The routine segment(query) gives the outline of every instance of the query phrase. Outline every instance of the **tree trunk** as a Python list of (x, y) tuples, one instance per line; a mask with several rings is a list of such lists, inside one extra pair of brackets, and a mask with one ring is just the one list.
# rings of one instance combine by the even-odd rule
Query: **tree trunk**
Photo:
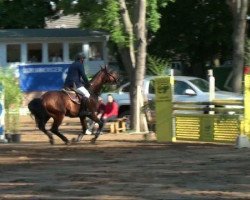
[(131, 55), (130, 48), (126, 47), (118, 47), (119, 54), (121, 55), (121, 59), (126, 71), (128, 74), (130, 78), (131, 81), (132, 71), (131, 69), (134, 69), (134, 64), (132, 60)]
[(245, 40), (246, 20), (247, 14), (248, 0), (232, 0), (229, 2), (233, 12), (234, 22), (233, 43), (233, 77), (232, 90), (235, 92), (239, 92), (241, 91), (242, 83), (243, 72), (244, 62), (244, 46)]
[(141, 90), (143, 86), (143, 80), (145, 75), (146, 53), (146, 44), (147, 46), (146, 37), (146, 0), (136, 0), (135, 5), (135, 14), (134, 31), (136, 39), (135, 41), (136, 53), (136, 66), (134, 76), (135, 74), (135, 81), (133, 84), (131, 89), (136, 92), (133, 94), (134, 98), (132, 102), (132, 109), (133, 107), (132, 114), (133, 118), (132, 119), (132, 123), (136, 126), (134, 127), (137, 133), (144, 130), (141, 130), (142, 119), (140, 109), (142, 107), (142, 103), (141, 99), (143, 94)]
[(124, 21), (125, 31), (128, 37), (128, 45), (125, 47), (120, 47), (120, 48), (125, 54), (125, 58), (121, 58), (124, 59), (129, 59), (127, 60), (122, 60), (126, 63), (124, 64), (129, 64), (125, 67), (129, 67), (128, 71), (133, 71), (135, 67), (136, 63), (134, 51), (134, 42), (133, 25), (130, 19), (128, 10), (126, 5), (126, 1), (124, 0), (119, 0), (121, 12), (123, 23)]
[(140, 132), (140, 112), (141, 102), (140, 98), (143, 91), (139, 91), (142, 86), (145, 72), (146, 52), (146, 0), (136, 0), (134, 8), (135, 13), (134, 20), (134, 28), (130, 19), (128, 11), (125, 0), (119, 0), (121, 11), (122, 18), (125, 26), (125, 31), (128, 36), (128, 47), (120, 47), (120, 51), (123, 52), (122, 57), (123, 62), (128, 69), (130, 77), (130, 83), (131, 89), (130, 87), (131, 113), (131, 128), (135, 130), (136, 132)]

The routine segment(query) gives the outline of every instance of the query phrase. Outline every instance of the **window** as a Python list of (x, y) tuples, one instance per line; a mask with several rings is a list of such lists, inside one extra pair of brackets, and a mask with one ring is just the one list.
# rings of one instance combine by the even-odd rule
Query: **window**
[(89, 59), (92, 60), (103, 60), (103, 57), (102, 52), (103, 54), (102, 43), (100, 42), (93, 42), (89, 43)]
[(42, 44), (38, 43), (34, 43), (32, 44), (28, 44), (28, 61), (31, 62), (42, 62)]
[(63, 61), (62, 57), (63, 59), (63, 47), (62, 43), (49, 43), (48, 45), (48, 49), (49, 61), (52, 62), (61, 62)]
[(122, 89), (121, 91), (125, 93), (131, 92), (130, 91), (130, 84), (129, 84), (123, 88)]
[(70, 60), (75, 60), (75, 57), (77, 53), (82, 52), (83, 52), (83, 49), (82, 48), (83, 44), (81, 43), (72, 43), (70, 44), (69, 45), (69, 56)]
[(202, 91), (205, 92), (209, 92), (209, 82), (206, 81), (202, 79), (194, 79), (189, 81), (194, 84), (196, 86)]
[(174, 93), (177, 95), (185, 95), (185, 91), (188, 89), (192, 89), (193, 90), (188, 84), (182, 81), (175, 81), (174, 86)]
[(21, 60), (21, 48), (19, 44), (10, 44), (8, 45), (7, 46), (7, 61), (8, 63), (13, 62), (20, 62)]
[(155, 94), (155, 81), (154, 80), (150, 80), (149, 87), (149, 94)]

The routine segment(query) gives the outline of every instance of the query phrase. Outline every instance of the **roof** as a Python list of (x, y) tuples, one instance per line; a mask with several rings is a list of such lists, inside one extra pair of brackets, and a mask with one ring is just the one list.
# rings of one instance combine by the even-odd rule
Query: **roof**
[(46, 28), (50, 29), (53, 28), (78, 28), (80, 23), (80, 18), (79, 14), (75, 15), (63, 15), (59, 17), (59, 18), (55, 20), (51, 19), (47, 19), (46, 22)]
[(58, 29), (54, 28), (56, 29), (0, 29), (0, 39), (7, 38), (11, 38), (15, 39), (20, 38), (20, 39), (29, 38), (56, 38), (60, 37), (64, 38), (71, 37), (69, 38), (76, 37), (99, 37), (106, 36), (109, 34), (108, 33), (104, 31), (94, 30), (85, 30), (77, 28), (62, 28)]

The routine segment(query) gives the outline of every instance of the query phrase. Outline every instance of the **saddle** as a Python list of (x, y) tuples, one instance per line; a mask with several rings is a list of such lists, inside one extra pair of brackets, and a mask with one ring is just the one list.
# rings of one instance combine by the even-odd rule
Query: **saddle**
[(73, 101), (75, 103), (80, 105), (81, 103), (82, 96), (73, 89), (69, 88), (63, 88), (62, 91), (68, 95), (71, 101)]

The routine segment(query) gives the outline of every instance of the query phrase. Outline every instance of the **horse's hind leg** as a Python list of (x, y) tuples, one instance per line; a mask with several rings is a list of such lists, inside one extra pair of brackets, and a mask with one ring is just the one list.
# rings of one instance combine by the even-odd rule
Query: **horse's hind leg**
[(42, 131), (48, 136), (50, 144), (53, 145), (54, 145), (54, 139), (51, 133), (45, 129), (39, 129)]
[(43, 120), (38, 120), (36, 119), (37, 124), (38, 128), (48, 136), (50, 143), (51, 144), (53, 145), (54, 144), (54, 140), (52, 134), (46, 130), (45, 125), (46, 127), (46, 124), (50, 118), (49, 116), (47, 117)]
[[(86, 117), (81, 117), (80, 120), (82, 128), (82, 133), (80, 133), (75, 141), (76, 142), (80, 142), (86, 131), (87, 127), (86, 121)], [(73, 140), (74, 142), (74, 139)]]
[(53, 117), (54, 121), (52, 125), (51, 132), (55, 134), (65, 142), (65, 144), (69, 144), (70, 142), (64, 135), (60, 133), (58, 129), (61, 124), (64, 117), (64, 115), (60, 115), (62, 116), (56, 116), (58, 117), (54, 118)]

